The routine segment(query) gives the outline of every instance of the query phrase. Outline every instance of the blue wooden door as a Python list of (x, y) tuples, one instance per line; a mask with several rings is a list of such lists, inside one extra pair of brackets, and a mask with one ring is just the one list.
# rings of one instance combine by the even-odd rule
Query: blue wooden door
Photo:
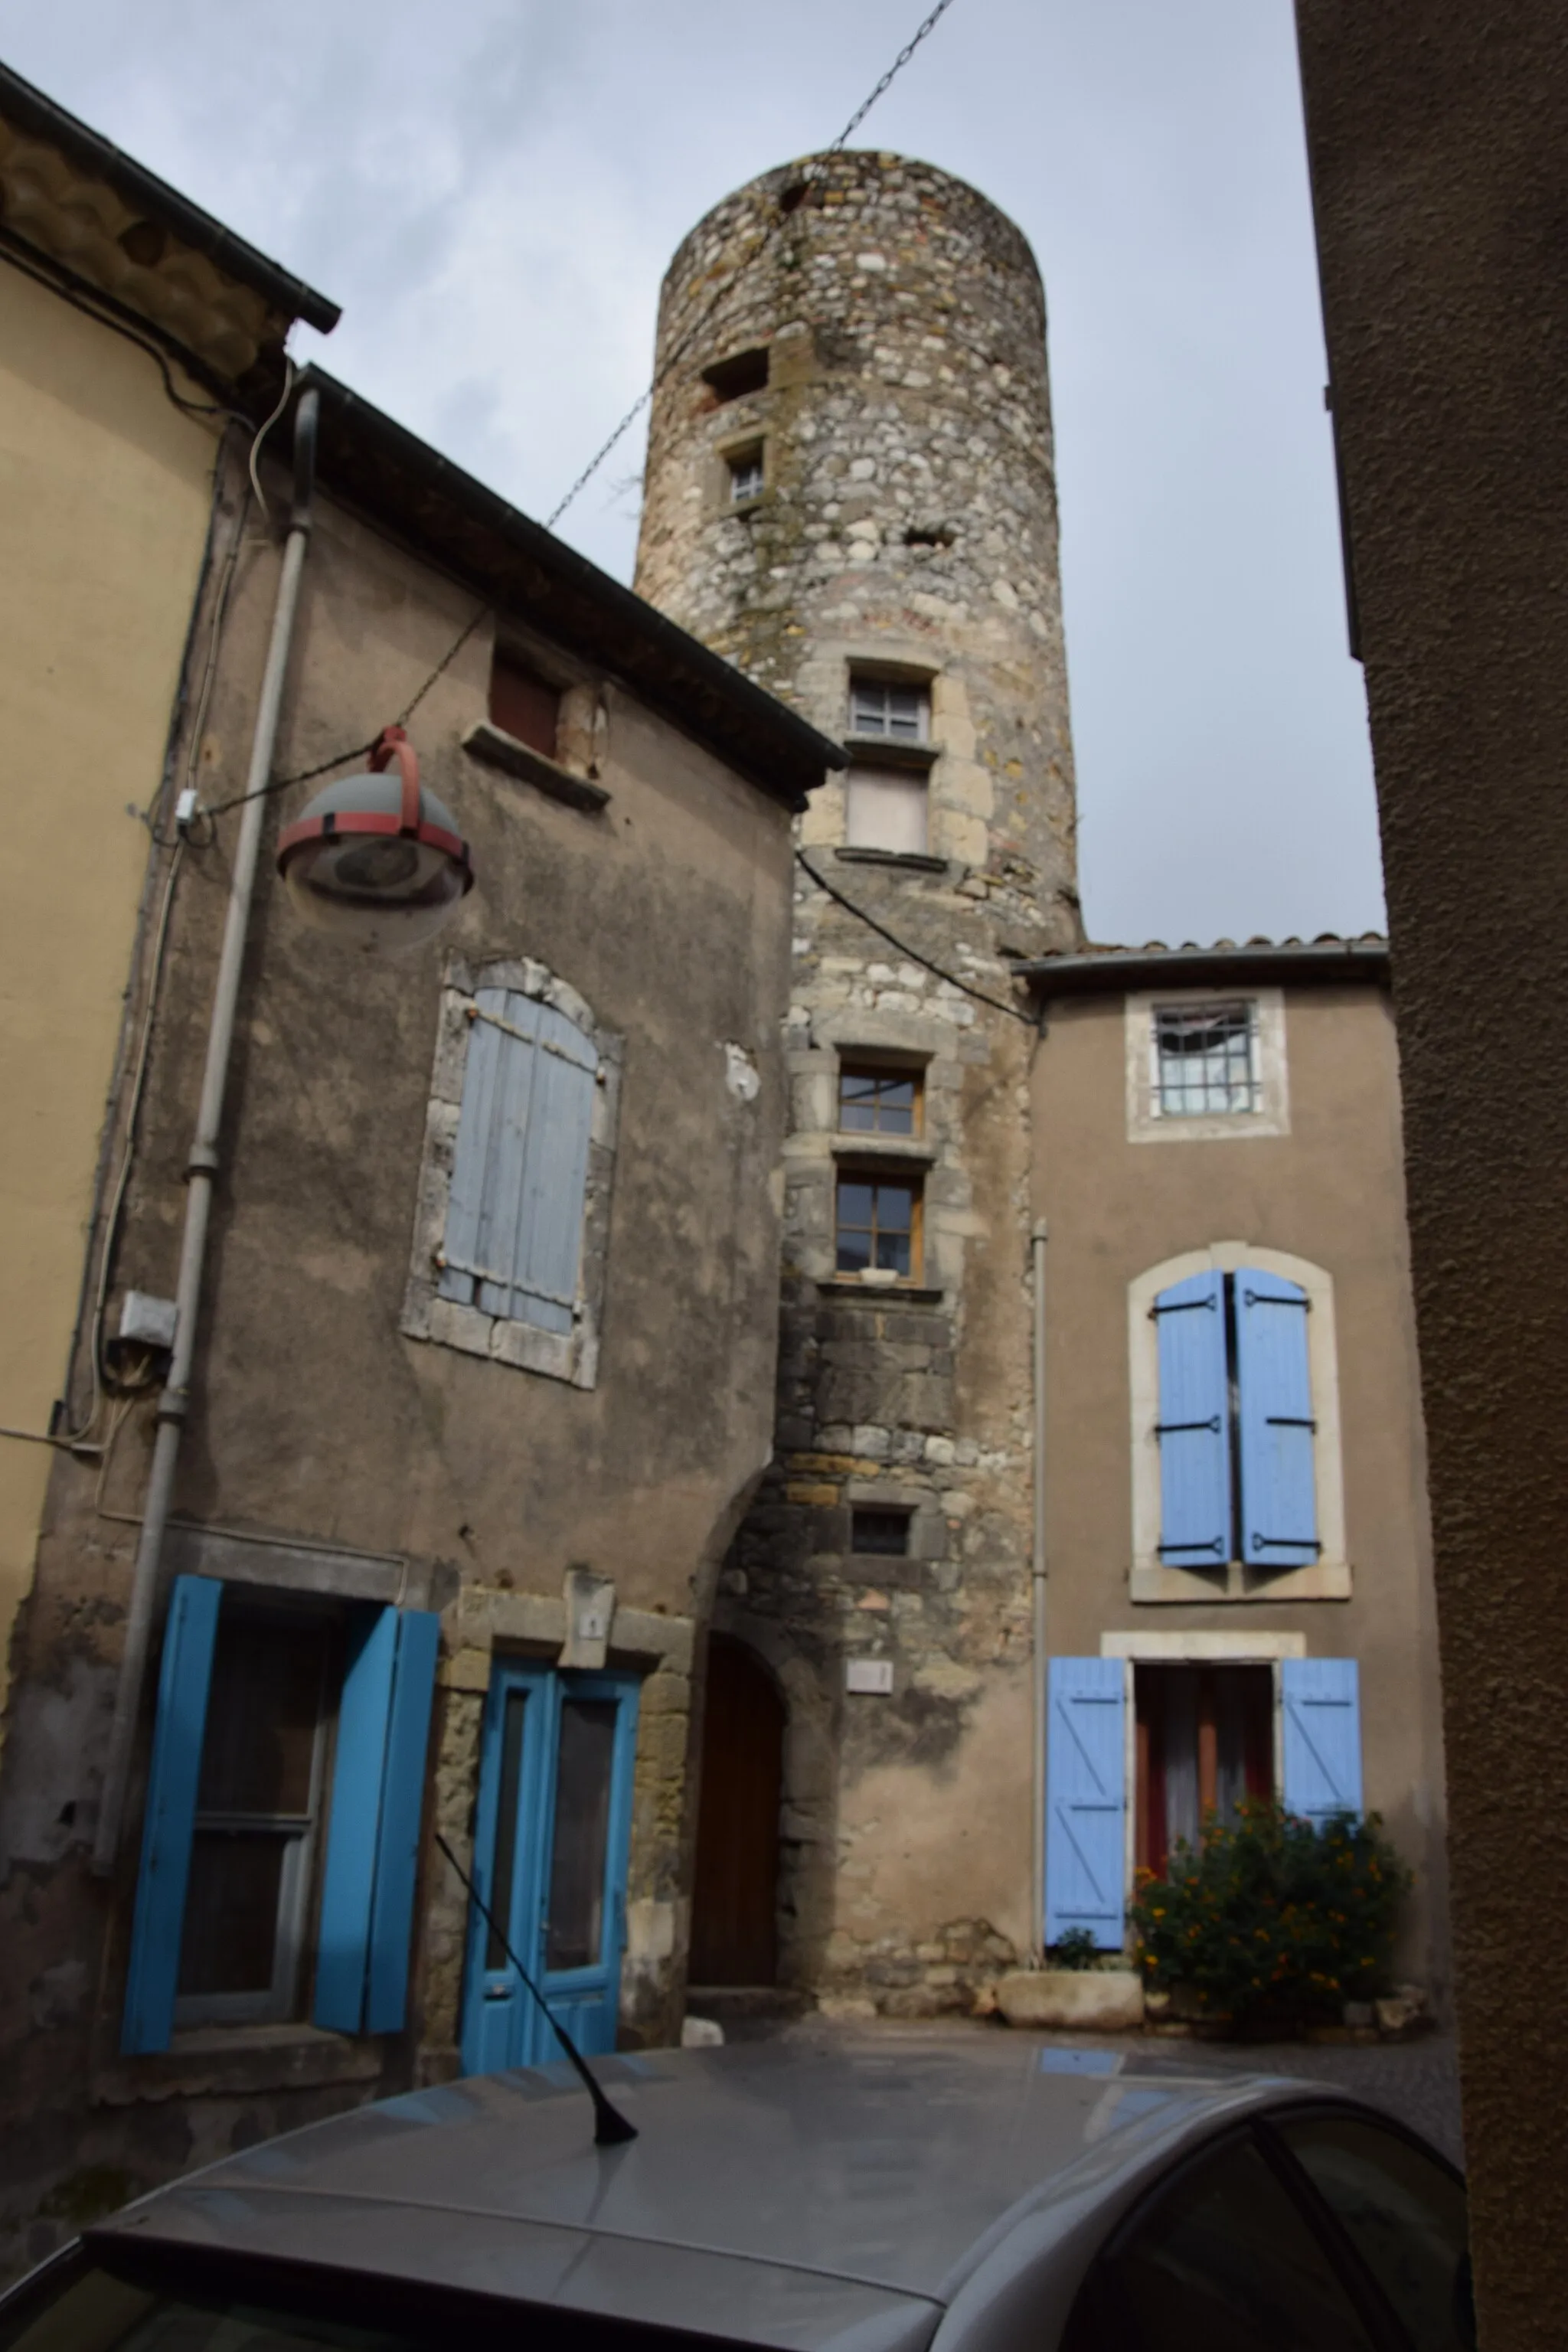
[(473, 1910), (469, 1924), (462, 2042), (466, 2073), (557, 2061), (561, 2046), (506, 1952), (507, 1942), (542, 1990), (552, 2011), (584, 2052), (593, 2055), (615, 2047), (622, 1957), (637, 1696), (636, 1678), (623, 1674), (563, 1674), (536, 1664), (499, 1665), (489, 1692), (483, 1736), (474, 1863), (476, 1883), (505, 1940)]

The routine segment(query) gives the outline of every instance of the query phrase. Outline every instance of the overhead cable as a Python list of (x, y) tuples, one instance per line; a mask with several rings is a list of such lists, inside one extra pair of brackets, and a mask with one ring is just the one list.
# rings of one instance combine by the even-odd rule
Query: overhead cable
[(833, 885), (808, 859), (798, 846), (795, 853), (797, 863), (816, 885), (834, 901), (905, 956), (971, 998), (1023, 1024), (1034, 1032), (1039, 1025), (1034, 1017), (1013, 1005), (977, 988), (910, 944)]

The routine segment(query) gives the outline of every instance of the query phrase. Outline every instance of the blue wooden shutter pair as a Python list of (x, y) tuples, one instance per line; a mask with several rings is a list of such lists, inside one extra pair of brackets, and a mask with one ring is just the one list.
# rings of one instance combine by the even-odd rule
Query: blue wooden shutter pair
[[(397, 2031), (404, 2021), (416, 1853), (438, 1630), (435, 1613), (366, 1606), (350, 1612), (350, 1660), (342, 1696), (322, 1902), (315, 2023), (350, 2032)], [(127, 2055), (164, 2050), (172, 2033), (209, 1689), (223, 1586), (216, 1580), (186, 1575), (174, 1580), (164, 1638), (121, 2037)]]
[(1363, 1808), (1358, 1663), (1346, 1659), (1287, 1659), (1280, 1664), (1280, 1691), (1282, 1712), (1282, 1802), (1288, 1811), (1303, 1816), (1320, 1826), (1341, 1813), (1360, 1817)]
[(573, 1328), (598, 1055), (583, 1032), (554, 1008), (513, 990), (481, 989), (471, 1025), (438, 1287), (441, 1297), (566, 1336)]
[(1153, 1302), (1158, 1342), (1162, 1512), (1159, 1556), (1166, 1565), (1213, 1569), (1238, 1557), (1248, 1565), (1279, 1569), (1306, 1564), (1319, 1558), (1307, 1295), (1300, 1286), (1276, 1276), (1243, 1266), (1232, 1278), (1235, 1307), (1237, 1468), (1240, 1503), (1239, 1550), (1232, 1522), (1231, 1369), (1226, 1347), (1225, 1276), (1208, 1271), (1167, 1287)]
[(1053, 1945), (1069, 1929), (1087, 1929), (1100, 1948), (1121, 1948), (1123, 1939), (1126, 1836), (1125, 1667), (1118, 1659), (1058, 1657), (1049, 1662), (1047, 1777), (1046, 1942)]

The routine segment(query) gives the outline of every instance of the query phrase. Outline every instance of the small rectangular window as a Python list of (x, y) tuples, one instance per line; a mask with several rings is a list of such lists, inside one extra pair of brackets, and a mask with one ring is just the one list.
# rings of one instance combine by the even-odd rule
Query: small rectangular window
[(851, 1507), (851, 1550), (857, 1554), (905, 1558), (909, 1554), (911, 1514), (908, 1509), (879, 1507)]
[(299, 2013), (300, 1970), (322, 1793), (324, 1705), (331, 1627), (324, 1620), (254, 1614), (235, 1607), (220, 1619), (214, 1657), (195, 1810), (177, 1984), (177, 2021), (287, 2019)]
[(1248, 1002), (1196, 1007), (1156, 1006), (1152, 1043), (1152, 1108), (1156, 1117), (1184, 1117), (1254, 1113), (1261, 1107), (1258, 1066), (1256, 1007)]
[(919, 1186), (906, 1178), (889, 1178), (868, 1173), (846, 1173), (839, 1178), (837, 1192), (837, 1271), (854, 1276), (868, 1270), (892, 1274), (903, 1281), (912, 1277), (918, 1244)]
[(713, 363), (702, 371), (703, 379), (721, 404), (766, 389), (769, 378), (769, 352), (765, 345), (742, 352)]
[(759, 443), (743, 450), (730, 452), (726, 459), (729, 474), (729, 494), (731, 505), (737, 505), (762, 496), (764, 487), (764, 457), (763, 446)]
[(850, 710), (850, 733), (910, 743), (925, 743), (930, 738), (930, 692), (928, 687), (856, 677), (851, 680)]
[(928, 785), (925, 774), (900, 770), (854, 766), (848, 771), (846, 782), (846, 842), (848, 846), (879, 850), (891, 855), (924, 856), (928, 848)]
[(838, 1125), (841, 1131), (912, 1137), (919, 1133), (921, 1089), (920, 1074), (916, 1071), (846, 1063), (840, 1066)]
[(551, 760), (557, 755), (560, 691), (508, 655), (498, 651), (492, 663), (489, 713), (492, 725)]

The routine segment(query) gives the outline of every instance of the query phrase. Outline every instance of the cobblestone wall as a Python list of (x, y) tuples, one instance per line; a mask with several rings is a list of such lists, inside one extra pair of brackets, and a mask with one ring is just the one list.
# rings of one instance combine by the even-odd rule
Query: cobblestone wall
[[(1042, 287), (1026, 240), (984, 197), (935, 169), (885, 154), (853, 153), (770, 173), (720, 205), (684, 241), (665, 281), (637, 588), (831, 734), (847, 733), (854, 674), (922, 685), (929, 697), (927, 837), (923, 855), (847, 845), (844, 789), (830, 783), (803, 823), (788, 1048), (792, 1086), (776, 1457), (723, 1570), (716, 1622), (752, 1644), (776, 1674), (789, 1707), (780, 1914), (782, 1974), (831, 2005), (915, 2015), (962, 2005), (1027, 1941), (1029, 1885), (1028, 1554), (1031, 1513), (1026, 1083), (1033, 1042), (1007, 960), (1077, 940), (1073, 803)], [(858, 1054), (919, 1070), (922, 1131), (900, 1161), (921, 1183), (924, 1231), (911, 1280), (889, 1288), (836, 1273), (839, 1061)], [(850, 1539), (858, 1504), (909, 1512), (906, 1556), (862, 1557)], [(892, 1663), (889, 1695), (849, 1695), (845, 1668), (866, 1656)]]

